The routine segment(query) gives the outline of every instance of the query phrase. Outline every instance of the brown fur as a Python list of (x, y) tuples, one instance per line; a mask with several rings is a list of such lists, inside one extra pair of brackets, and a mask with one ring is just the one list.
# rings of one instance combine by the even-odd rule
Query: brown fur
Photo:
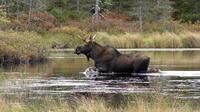
[(83, 46), (78, 46), (75, 51), (76, 54), (85, 54), (89, 60), (90, 58), (94, 60), (95, 66), (100, 72), (108, 72), (125, 73), (145, 73), (147, 72), (150, 60), (150, 58), (141, 54), (136, 53), (130, 54), (122, 54), (114, 48), (110, 46), (102, 46), (95, 42), (89, 41), (91, 42), (89, 42)]

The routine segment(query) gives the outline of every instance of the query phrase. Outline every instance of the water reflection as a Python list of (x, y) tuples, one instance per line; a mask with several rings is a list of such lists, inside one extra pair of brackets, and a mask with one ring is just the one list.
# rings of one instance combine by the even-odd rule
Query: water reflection
[[(140, 80), (130, 79), (126, 80), (122, 79), (118, 80), (90, 80), (86, 79), (84, 75), (79, 73), (83, 71), (88, 67), (93, 65), (92, 61), (88, 62), (86, 58), (83, 56), (78, 57), (71, 52), (55, 52), (50, 54), (49, 58), (49, 62), (43, 64), (31, 66), (32, 65), (24, 65), (5, 68), (0, 69), (1, 73), (0, 92), (2, 94), (7, 94), (14, 95), (12, 94), (28, 95), (30, 99), (34, 96), (53, 95), (58, 95), (65, 96), (66, 94), (79, 93), (125, 93), (138, 94), (155, 93), (159, 88), (160, 94), (172, 96), (178, 98), (189, 98), (200, 99), (200, 78), (195, 77), (184, 77), (184, 78), (168, 76), (169, 77), (161, 76), (163, 77), (151, 76), (149, 82), (144, 82)], [(151, 57), (151, 63), (150, 67), (154, 67), (159, 68), (164, 71), (164, 70), (183, 71), (193, 71), (200, 70), (200, 52), (194, 51), (196, 52), (189, 51), (187, 52), (142, 52)], [(123, 53), (129, 53), (128, 51)]]

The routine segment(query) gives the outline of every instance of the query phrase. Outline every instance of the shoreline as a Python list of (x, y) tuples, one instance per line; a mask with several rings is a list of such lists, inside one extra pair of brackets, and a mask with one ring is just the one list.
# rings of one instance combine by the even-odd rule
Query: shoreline
[[(139, 51), (200, 51), (200, 48), (132, 48), (134, 49), (126, 48), (118, 48), (116, 49), (123, 52), (124, 50), (124, 52)], [(75, 50), (72, 48), (68, 48), (66, 49), (51, 49), (48, 51), (53, 52), (72, 52)]]

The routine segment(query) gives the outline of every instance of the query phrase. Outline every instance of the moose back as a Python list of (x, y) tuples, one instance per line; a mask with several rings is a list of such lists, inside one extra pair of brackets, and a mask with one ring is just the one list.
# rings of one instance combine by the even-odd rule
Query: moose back
[(82, 46), (78, 46), (75, 50), (75, 54), (79, 55), (80, 54), (84, 54), (87, 58), (89, 62), (90, 57), (93, 61), (94, 60), (95, 67), (97, 68), (99, 72), (108, 73), (114, 72), (117, 73), (145, 73), (147, 72), (150, 61), (150, 58), (141, 54), (136, 53), (130, 54), (121, 54), (118, 50), (113, 47), (109, 46), (102, 46), (99, 44), (95, 42), (90, 39), (90, 40), (86, 42), (86, 44)]

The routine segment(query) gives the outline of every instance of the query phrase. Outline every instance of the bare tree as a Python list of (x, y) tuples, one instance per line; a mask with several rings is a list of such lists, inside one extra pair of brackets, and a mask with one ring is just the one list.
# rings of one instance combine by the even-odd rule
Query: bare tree
[(92, 25), (94, 31), (95, 29), (96, 23), (98, 22), (99, 18), (99, 10), (100, 12), (99, 2), (101, 1), (97, 0), (96, 0), (95, 5), (94, 9), (95, 7), (95, 11), (93, 15), (92, 16)]
[(77, 0), (77, 10), (79, 13), (80, 9), (80, 0)]
[(30, 0), (29, 3), (29, 10), (28, 23), (29, 29), (31, 26), (31, 19), (32, 7), (32, 0)]

